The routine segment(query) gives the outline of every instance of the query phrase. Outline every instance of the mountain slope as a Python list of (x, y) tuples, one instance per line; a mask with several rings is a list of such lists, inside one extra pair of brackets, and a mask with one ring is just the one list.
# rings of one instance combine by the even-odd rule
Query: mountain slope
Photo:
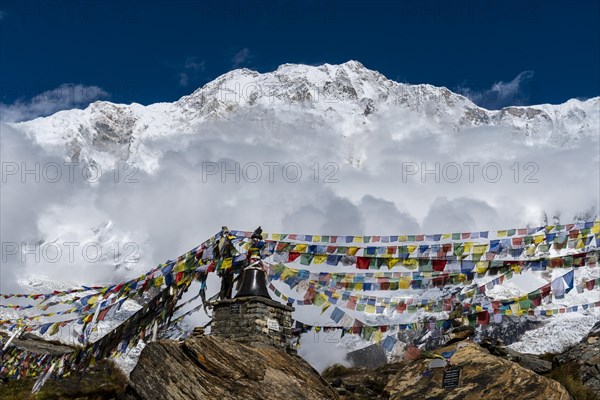
[[(397, 83), (355, 61), (342, 64), (315, 66), (284, 64), (275, 71), (263, 74), (247, 69), (234, 70), (219, 77), (203, 87), (173, 103), (158, 103), (145, 106), (134, 103), (130, 105), (96, 102), (82, 110), (61, 111), (51, 116), (14, 124), (45, 147), (64, 148), (65, 154), (71, 161), (82, 161), (107, 167), (119, 160), (132, 160), (148, 171), (155, 168), (157, 154), (146, 145), (147, 141), (181, 134), (220, 135), (233, 123), (241, 131), (250, 122), (261, 132), (245, 135), (243, 139), (250, 142), (264, 139), (285, 142), (298, 133), (291, 128), (300, 126), (307, 137), (312, 130), (319, 129), (335, 137), (347, 137), (355, 135), (373, 135), (381, 118), (392, 118), (400, 123), (395, 129), (404, 130), (402, 122), (416, 119), (431, 129), (450, 133), (478, 126), (493, 126), (506, 127), (528, 144), (549, 143), (553, 146), (566, 146), (584, 136), (597, 135), (599, 124), (600, 97), (582, 101), (574, 99), (560, 105), (544, 105), (525, 107), (508, 107), (494, 112), (477, 106), (468, 99), (443, 87)], [(348, 154), (351, 160), (357, 154)]]

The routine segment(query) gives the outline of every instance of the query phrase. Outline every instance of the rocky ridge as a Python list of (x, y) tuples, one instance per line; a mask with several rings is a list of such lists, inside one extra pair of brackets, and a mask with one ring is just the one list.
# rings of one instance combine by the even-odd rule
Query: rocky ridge
[[(401, 122), (408, 119), (427, 121), (426, 129), (439, 129), (450, 133), (479, 126), (505, 127), (529, 143), (565, 146), (597, 131), (600, 112), (600, 97), (582, 101), (573, 99), (559, 105), (542, 105), (488, 110), (476, 105), (467, 98), (446, 88), (423, 84), (413, 85), (395, 82), (355, 61), (350, 61), (343, 64), (314, 66), (295, 64), (283, 64), (275, 71), (263, 74), (244, 68), (226, 73), (190, 94), (172, 103), (157, 103), (146, 106), (135, 103), (129, 105), (98, 101), (81, 110), (77, 109), (62, 111), (50, 116), (12, 125), (31, 136), (44, 147), (63, 148), (67, 159), (108, 167), (120, 160), (134, 160), (143, 168), (152, 169), (156, 156), (146, 142), (175, 135), (233, 135), (232, 131), (247, 130), (249, 124), (254, 124), (261, 135), (284, 143), (297, 127), (308, 133), (317, 129), (342, 137), (373, 134), (383, 120)], [(349, 159), (357, 158), (356, 154), (349, 154)], [(245, 139), (257, 141), (259, 136)]]

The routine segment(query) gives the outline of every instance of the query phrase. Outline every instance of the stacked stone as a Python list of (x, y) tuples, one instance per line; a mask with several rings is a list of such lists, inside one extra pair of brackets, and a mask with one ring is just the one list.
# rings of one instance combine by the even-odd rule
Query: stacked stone
[(219, 301), (213, 304), (213, 320), (211, 324), (211, 334), (255, 346), (268, 346), (291, 352), (290, 344), (292, 337), (292, 315), (293, 307), (287, 306), (266, 298), (258, 297), (244, 297)]
[(195, 327), (192, 332), (192, 337), (199, 338), (201, 338), (205, 336), (205, 329), (202, 327)]

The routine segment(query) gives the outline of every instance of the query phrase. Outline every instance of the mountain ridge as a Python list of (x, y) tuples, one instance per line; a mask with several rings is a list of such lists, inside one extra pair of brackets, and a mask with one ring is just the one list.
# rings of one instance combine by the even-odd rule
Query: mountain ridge
[[(354, 60), (338, 65), (311, 66), (300, 64), (282, 64), (274, 72), (260, 73), (246, 68), (229, 71), (173, 103), (156, 103), (145, 106), (137, 103), (119, 104), (103, 101), (94, 102), (84, 109), (63, 110), (50, 116), (13, 124), (44, 147), (65, 147), (69, 161), (81, 161), (108, 166), (119, 160), (128, 160), (136, 153), (145, 153), (143, 141), (180, 134), (199, 134), (232, 122), (239, 124), (249, 121), (258, 122), (263, 130), (273, 136), (284, 128), (301, 126), (308, 130), (322, 128), (342, 137), (352, 136), (376, 129), (378, 119), (388, 116), (400, 122), (407, 118), (421, 120), (426, 127), (453, 132), (484, 126), (507, 128), (517, 137), (522, 138), (529, 144), (542, 144), (547, 142), (558, 147), (567, 145), (583, 136), (594, 135), (600, 125), (600, 96), (583, 101), (572, 99), (558, 105), (509, 106), (499, 110), (488, 110), (478, 106), (466, 97), (446, 88), (423, 84), (412, 85), (396, 82)], [(152, 162), (141, 162), (142, 168), (151, 169)]]

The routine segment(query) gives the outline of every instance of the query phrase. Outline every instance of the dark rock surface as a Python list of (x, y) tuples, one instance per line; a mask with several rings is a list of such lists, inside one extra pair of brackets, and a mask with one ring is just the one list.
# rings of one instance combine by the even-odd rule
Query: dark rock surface
[(578, 374), (581, 381), (587, 388), (598, 394), (598, 398), (600, 398), (600, 320), (594, 326), (586, 337), (578, 344), (559, 355), (554, 357), (553, 364), (558, 367), (565, 366), (571, 366), (574, 371)]
[[(413, 354), (417, 359), (411, 358), (399, 363), (387, 364), (374, 370), (365, 368), (348, 368), (338, 365), (325, 370), (323, 375), (337, 391), (342, 400), (384, 399), (389, 400), (440, 400), (444, 399), (477, 400), (483, 399), (490, 400), (522, 399), (535, 400), (572, 400), (571, 396), (561, 384), (523, 367), (515, 362), (493, 355), (487, 350), (472, 342), (464, 341), (440, 348), (434, 351), (416, 350)], [(452, 367), (461, 367), (459, 386), (454, 388), (443, 388), (442, 383), (444, 371)], [(444, 354), (449, 358), (449, 363), (444, 367), (446, 361), (438, 355)]]
[(456, 349), (456, 353), (450, 359), (451, 366), (462, 367), (459, 387), (449, 389), (443, 388), (442, 383), (444, 368), (429, 369), (429, 364), (431, 360), (421, 359), (402, 365), (395, 376), (391, 378), (385, 389), (391, 400), (452, 399), (470, 400), (491, 399), (521, 399), (568, 400), (572, 398), (564, 387), (557, 382), (522, 367), (518, 364), (493, 355), (478, 345), (470, 342), (467, 346), (457, 348), (456, 344), (435, 351), (439, 354)]
[(521, 353), (506, 347), (502, 341), (490, 338), (484, 338), (479, 345), (484, 348), (491, 354), (519, 364), (523, 367), (533, 371), (539, 374), (546, 374), (550, 372), (553, 366), (552, 362), (542, 358), (538, 355), (526, 353)]
[(351, 362), (354, 367), (362, 367), (367, 368), (374, 369), (383, 365), (387, 363), (387, 357), (382, 347), (376, 344), (374, 344), (364, 348), (347, 353), (347, 359)]
[(297, 356), (270, 347), (251, 347), (222, 337), (208, 336), (203, 338), (196, 338), (180, 342), (163, 340), (149, 344), (142, 352), (138, 364), (130, 375), (131, 383), (127, 390), (126, 399), (162, 400), (204, 399), (216, 400), (311, 399), (318, 400), (339, 398), (336, 393), (307, 362)]

